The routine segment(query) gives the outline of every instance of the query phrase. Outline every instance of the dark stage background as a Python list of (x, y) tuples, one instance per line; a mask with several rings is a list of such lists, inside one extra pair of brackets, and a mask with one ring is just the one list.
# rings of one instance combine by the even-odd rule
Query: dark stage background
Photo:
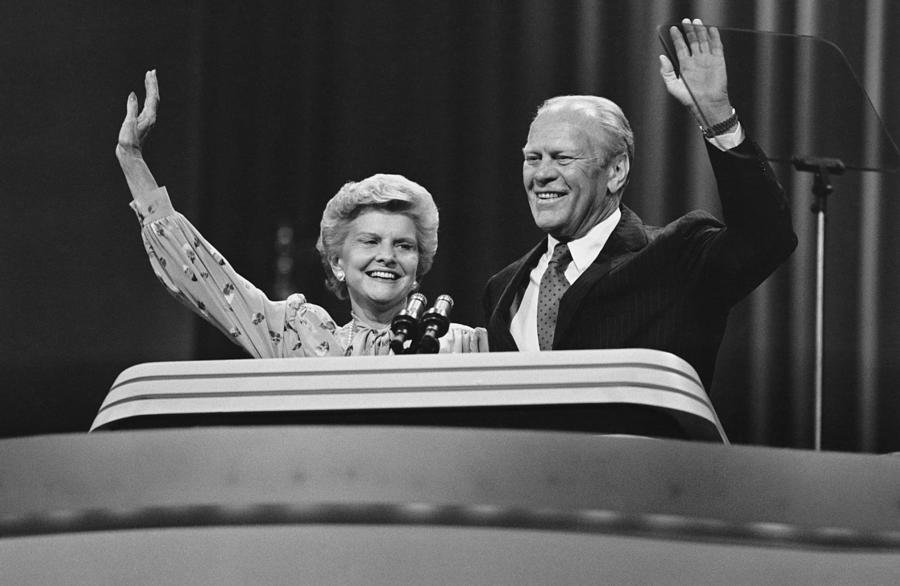
[[(343, 182), (378, 172), (404, 173), (432, 190), (441, 210), (441, 244), (435, 267), (422, 286), (430, 298), (447, 291), (457, 299), (456, 321), (479, 324), (481, 287), (489, 276), (537, 241), (521, 183), (521, 149), (534, 108), (547, 96), (596, 92), (622, 104), (636, 132), (637, 154), (626, 202), (649, 223), (665, 223), (696, 206), (720, 212), (700, 135), (685, 112), (668, 97), (658, 76), (656, 25), (693, 15), (723, 26), (820, 35), (841, 45), (890, 129), (899, 127), (898, 41), (886, 33), (900, 18), (900, 5), (886, 1), (631, 1), (234, 2), (83, 2), (6, 3), (0, 11), (0, 189), (4, 224), (0, 236), (0, 273), (4, 332), (0, 357), (0, 437), (85, 430), (118, 371), (146, 361), (243, 357), (238, 348), (169, 297), (150, 271), (113, 151), (129, 90), (143, 95), (143, 72), (158, 68), (162, 98), (160, 118), (145, 155), (176, 204), (245, 276), (275, 297), (296, 288), (343, 320), (348, 311), (325, 292), (314, 246), (322, 206)], [(829, 213), (824, 448), (876, 452), (899, 451), (900, 320), (895, 301), (900, 295), (897, 177), (851, 173), (837, 179)], [(733, 312), (711, 395), (734, 442), (799, 447), (812, 447), (814, 218), (810, 211), (809, 179), (781, 164), (775, 170), (790, 193), (800, 244), (792, 259)], [(280, 227), (293, 230), (293, 270), (287, 283), (276, 276), (276, 233)], [(790, 124), (804, 115), (762, 104), (768, 128)], [(732, 78), (754, 72), (732, 69)]]

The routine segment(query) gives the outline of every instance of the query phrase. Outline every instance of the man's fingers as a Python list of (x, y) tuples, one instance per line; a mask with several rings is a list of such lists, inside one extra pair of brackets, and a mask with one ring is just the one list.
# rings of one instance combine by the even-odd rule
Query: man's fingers
[(684, 29), (688, 45), (692, 54), (696, 54), (699, 50), (699, 40), (694, 25), (690, 19), (682, 19), (682, 26)]
[(686, 44), (683, 36), (680, 30), (677, 26), (672, 26), (670, 29), (670, 36), (673, 42), (678, 59), (681, 61), (690, 57), (690, 52)]
[(710, 50), (712, 54), (719, 55), (724, 55), (724, 48), (720, 36), (718, 29), (715, 27), (709, 27), (710, 46)]
[(660, 67), (660, 73), (664, 78), (674, 75), (674, 66), (670, 60), (666, 55), (659, 55)]
[(710, 48), (709, 40), (709, 36), (707, 32), (707, 29), (703, 24), (701, 19), (695, 19), (693, 22), (694, 30), (698, 40), (698, 44), (700, 52), (708, 53)]

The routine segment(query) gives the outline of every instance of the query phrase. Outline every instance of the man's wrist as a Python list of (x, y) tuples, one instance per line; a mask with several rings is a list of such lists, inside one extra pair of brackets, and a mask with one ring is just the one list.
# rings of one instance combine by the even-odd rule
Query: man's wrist
[(739, 125), (739, 118), (733, 107), (730, 112), (730, 115), (717, 122), (705, 127), (701, 123), (700, 130), (705, 138), (710, 139), (733, 131)]

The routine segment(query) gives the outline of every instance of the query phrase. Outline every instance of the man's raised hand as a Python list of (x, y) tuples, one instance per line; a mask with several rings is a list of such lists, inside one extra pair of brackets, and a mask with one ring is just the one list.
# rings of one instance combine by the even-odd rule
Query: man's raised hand
[[(690, 20), (685, 18), (681, 23), (685, 31), (684, 36), (676, 25), (669, 30), (676, 51), (681, 77), (677, 76), (673, 65), (667, 56), (660, 54), (660, 73), (669, 93), (681, 103), (691, 109), (699, 122), (712, 125), (731, 117), (732, 108), (727, 91), (727, 76), (723, 45), (717, 28), (704, 26), (700, 19)], [(702, 116), (696, 111), (699, 105)]]

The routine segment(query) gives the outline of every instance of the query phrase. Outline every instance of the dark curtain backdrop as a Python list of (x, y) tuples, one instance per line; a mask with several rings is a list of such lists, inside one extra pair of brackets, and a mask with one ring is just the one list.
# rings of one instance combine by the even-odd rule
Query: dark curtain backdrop
[[(649, 223), (664, 223), (697, 206), (721, 214), (701, 139), (689, 116), (667, 96), (658, 75), (656, 25), (693, 15), (722, 26), (818, 35), (840, 44), (889, 128), (900, 129), (898, 42), (888, 31), (900, 16), (900, 6), (886, 0), (846, 1), (487, 1), (375, 2), (339, 1), (111, 3), (88, 0), (79, 3), (35, 2), (0, 8), (0, 182), (4, 227), (0, 234), (0, 272), (4, 330), (0, 378), (0, 436), (85, 430), (118, 371), (144, 361), (244, 357), (235, 346), (175, 302), (156, 281), (147, 264), (113, 150), (128, 91), (140, 91), (145, 69), (158, 68), (162, 97), (159, 122), (146, 150), (146, 159), (176, 204), (244, 275), (275, 297), (297, 289), (346, 320), (347, 308), (326, 294), (314, 245), (322, 206), (343, 182), (379, 172), (402, 173), (431, 189), (441, 210), (441, 245), (434, 269), (422, 285), (431, 298), (446, 291), (456, 298), (455, 320), (479, 325), (481, 289), (487, 278), (538, 240), (521, 186), (521, 149), (532, 113), (541, 101), (556, 94), (591, 93), (607, 96), (623, 106), (635, 130), (637, 152), (626, 202)], [(899, 451), (900, 317), (894, 302), (900, 292), (897, 176), (850, 172), (836, 179), (827, 228), (826, 345), (824, 448), (872, 452)], [(778, 164), (775, 170), (789, 193), (800, 244), (792, 258), (733, 312), (711, 394), (727, 431), (734, 442), (805, 448), (813, 446), (813, 325), (815, 226), (810, 208), (810, 178)], [(778, 137), (780, 130), (804, 131), (805, 112), (786, 103), (779, 87), (756, 99), (757, 135)], [(731, 77), (764, 76), (774, 64), (761, 63), (729, 70)]]

